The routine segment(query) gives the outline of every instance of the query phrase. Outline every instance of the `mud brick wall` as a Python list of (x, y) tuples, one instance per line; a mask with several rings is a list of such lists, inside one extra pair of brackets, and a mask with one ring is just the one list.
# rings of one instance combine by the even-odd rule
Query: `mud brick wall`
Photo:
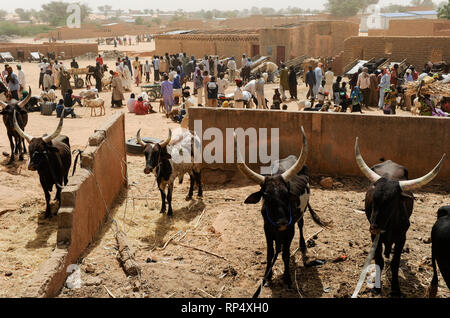
[(450, 36), (450, 21), (441, 19), (415, 19), (413, 20), (391, 20), (389, 23), (389, 28), (386, 30), (369, 30), (368, 35), (371, 36)]
[(445, 60), (450, 60), (450, 36), (446, 37), (394, 37), (352, 37), (345, 40), (344, 47), (344, 66), (356, 59), (361, 59), (368, 60), (372, 58), (390, 58), (391, 60), (399, 62), (407, 58), (407, 62), (414, 65), (420, 70), (426, 62), (430, 60), (434, 62)]
[[(135, 35), (142, 34), (151, 33), (151, 29), (149, 27), (140, 25), (122, 23), (108, 26), (99, 26), (91, 24), (85, 24), (80, 27), (82, 28), (69, 28), (67, 27), (59, 28), (48, 33), (39, 35), (40, 37), (55, 38), (58, 40), (69, 40), (87, 38), (100, 38), (120, 36), (129, 35)], [(158, 30), (155, 27), (153, 30), (154, 31)]]
[(161, 35), (155, 37), (155, 54), (159, 55), (163, 55), (166, 53), (172, 54), (178, 52), (186, 52), (188, 56), (193, 55), (198, 58), (207, 55), (216, 55), (226, 57), (235, 56), (239, 68), (240, 66), (240, 57), (244, 53), (251, 56), (251, 51), (252, 45), (259, 45), (259, 34), (253, 34), (244, 35), (238, 34), (186, 34), (184, 35)]
[(87, 43), (53, 43), (33, 44), (12, 43), (8, 43), (4, 44), (0, 44), (0, 52), (10, 52), (16, 60), (18, 57), (18, 51), (23, 51), (26, 60), (29, 56), (30, 52), (39, 52), (47, 57), (47, 52), (53, 52), (57, 55), (64, 53), (65, 58), (73, 58), (84, 54), (90, 52), (94, 53), (98, 53), (98, 45), (95, 43), (85, 44)]
[[(380, 158), (390, 159), (408, 168), (410, 178), (417, 178), (429, 172), (439, 161), (444, 153), (450, 154), (450, 118), (388, 116), (334, 113), (296, 112), (238, 109), (217, 109), (193, 107), (189, 109), (189, 129), (194, 130), (194, 120), (202, 120), (202, 131), (212, 127), (218, 128), (226, 137), (226, 128), (267, 128), (270, 140), (270, 128), (279, 128), (279, 154), (281, 159), (291, 155), (299, 156), (301, 148), (301, 126), (304, 127), (308, 139), (309, 151), (307, 164), (312, 173), (333, 176), (362, 176), (354, 157), (355, 138), (359, 137), (360, 150), (367, 164), (371, 166), (379, 162)], [(224, 183), (242, 178), (234, 164), (215, 164), (205, 164), (202, 174), (205, 183)], [(450, 180), (450, 161), (448, 157), (436, 179), (444, 182)], [(259, 173), (260, 163), (248, 165)], [(246, 158), (248, 158), (249, 141), (247, 137), (246, 146)], [(226, 155), (226, 142), (224, 141), (222, 154)], [(203, 141), (203, 147), (211, 141)], [(269, 140), (268, 153), (271, 153)]]
[(39, 271), (32, 279), (27, 292), (29, 297), (51, 297), (56, 296), (68, 276), (67, 267), (72, 264), (76, 264), (77, 260), (102, 228), (109, 210), (113, 205), (118, 195), (127, 185), (127, 174), (125, 140), (125, 117), (122, 113), (113, 116), (98, 130), (89, 139), (89, 144), (83, 152), (81, 159), (81, 166), (73, 177), (69, 179), (69, 184), (62, 190), (61, 205), (58, 215), (57, 245), (49, 260), (42, 265)]
[(357, 36), (359, 33), (359, 25), (354, 23), (342, 21), (312, 21), (303, 23), (297, 26), (289, 28), (269, 28), (260, 30), (260, 44), (261, 54), (271, 56), (272, 61), (276, 61), (277, 55), (277, 46), (284, 46), (286, 51), (286, 60), (292, 59), (299, 56), (305, 55), (315, 57), (329, 57), (337, 54), (344, 49), (344, 40), (352, 36)]

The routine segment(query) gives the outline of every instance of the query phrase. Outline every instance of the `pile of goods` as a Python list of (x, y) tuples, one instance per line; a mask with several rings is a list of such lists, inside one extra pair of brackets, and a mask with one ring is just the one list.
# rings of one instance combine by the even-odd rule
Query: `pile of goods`
[[(424, 82), (421, 89), (421, 94), (435, 95), (439, 95), (443, 97), (450, 97), (450, 82), (445, 79), (441, 81), (437, 80), (437, 81), (433, 78), (428, 76), (424, 78)], [(405, 95), (412, 95), (417, 94), (420, 84), (419, 80), (414, 82), (409, 82), (403, 85)]]

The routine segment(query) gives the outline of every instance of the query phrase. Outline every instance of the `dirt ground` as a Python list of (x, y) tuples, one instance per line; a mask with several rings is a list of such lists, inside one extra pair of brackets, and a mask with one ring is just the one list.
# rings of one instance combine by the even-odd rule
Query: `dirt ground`
[[(111, 215), (127, 235), (136, 252), (136, 260), (143, 270), (140, 283), (127, 278), (116, 259), (114, 230), (109, 223), (82, 260), (82, 268), (93, 266), (95, 273), (82, 273), (83, 287), (77, 290), (62, 289), (60, 297), (109, 297), (104, 286), (117, 297), (250, 297), (256, 288), (265, 268), (265, 243), (259, 206), (244, 206), (245, 197), (258, 189), (254, 185), (205, 186), (204, 200), (184, 201), (189, 182), (175, 186), (173, 219), (159, 214), (160, 196), (153, 176), (143, 175), (143, 157), (129, 155), (128, 162), (130, 188)], [(364, 190), (368, 182), (357, 179), (339, 179), (334, 190), (321, 190), (317, 177), (313, 180), (311, 202), (323, 218), (334, 222), (334, 228), (320, 233), (309, 253), (310, 258), (327, 260), (323, 266), (304, 268), (299, 253), (292, 257), (291, 271), (298, 285), (298, 290), (286, 291), (281, 284), (282, 262), (278, 261), (275, 267), (274, 287), (263, 289), (261, 297), (345, 297), (351, 295), (370, 246), (368, 223), (364, 216), (352, 211), (363, 208)], [(0, 297), (16, 297), (22, 294), (28, 280), (50, 254), (56, 243), (57, 222), (55, 217), (48, 221), (43, 218), (45, 202), (37, 173), (27, 170), (25, 161), (7, 165), (9, 157), (1, 155), (0, 163)], [(401, 285), (407, 297), (421, 297), (431, 278), (432, 272), (425, 257), (431, 256), (431, 246), (422, 242), (428, 238), (435, 219), (435, 213), (440, 206), (447, 204), (449, 189), (443, 191), (439, 186), (433, 186), (418, 194), (401, 269)], [(141, 127), (143, 136), (166, 138), (168, 127), (178, 127), (160, 113), (142, 116), (127, 113), (126, 109), (110, 109), (110, 92), (102, 92), (100, 96), (106, 100), (107, 117), (116, 112), (126, 112), (126, 137), (131, 139)], [(73, 149), (83, 149), (95, 128), (99, 127), (106, 117), (91, 117), (88, 109), (76, 106), (75, 111), (81, 118), (65, 118), (62, 134), (68, 135)], [(51, 133), (57, 126), (57, 117), (30, 113), (26, 131), (35, 136)], [(38, 95), (38, 66), (34, 63), (21, 63), (34, 95)], [(5, 126), (0, 124), (0, 153), (10, 152)], [(320, 229), (307, 216), (305, 237), (309, 237)], [(341, 264), (330, 262), (344, 252), (349, 259)], [(450, 296), (441, 278), (440, 298)], [(271, 99), (275, 85), (266, 85), (266, 95)], [(384, 275), (383, 296), (387, 296), (389, 283)], [(297, 111), (297, 103), (289, 102), (289, 111)], [(306, 90), (303, 83), (298, 96), (306, 96)], [(298, 247), (298, 232), (291, 250)], [(89, 61), (79, 61), (80, 67), (93, 63)], [(140, 88), (133, 87), (134, 93), (140, 93)], [(363, 291), (361, 297), (372, 297)], [(113, 61), (104, 61), (111, 66)], [(133, 51), (144, 50), (134, 47)], [(131, 92), (125, 94), (127, 100)], [(426, 265), (419, 266), (425, 260)]]

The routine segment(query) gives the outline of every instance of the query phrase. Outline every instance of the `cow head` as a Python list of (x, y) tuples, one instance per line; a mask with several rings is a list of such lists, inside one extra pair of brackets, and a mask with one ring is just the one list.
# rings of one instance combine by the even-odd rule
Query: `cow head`
[(52, 146), (52, 140), (57, 137), (60, 133), (62, 129), (64, 116), (61, 116), (58, 126), (54, 132), (50, 135), (46, 135), (42, 137), (34, 137), (26, 133), (21, 129), (17, 123), (16, 117), (14, 116), (14, 127), (20, 136), (26, 140), (29, 144), (29, 154), (30, 158), (28, 166), (28, 169), (34, 171), (39, 170), (40, 166), (47, 160), (49, 153), (57, 152), (59, 150)]
[(13, 100), (8, 103), (7, 103), (0, 101), (0, 114), (3, 115), (4, 119), (5, 126), (8, 127), (13, 128), (14, 124), (13, 117), (15, 110), (22, 112), (26, 112), (25, 107), (25, 106), (29, 101), (31, 97), (31, 88), (29, 88), (30, 93), (27, 96), (23, 101), (18, 102), (14, 100)]
[(370, 230), (372, 234), (378, 234), (387, 231), (391, 224), (391, 220), (397, 216), (400, 210), (405, 209), (404, 204), (404, 198), (413, 198), (409, 192), (419, 189), (433, 180), (437, 175), (442, 165), (446, 155), (444, 154), (442, 158), (435, 168), (425, 176), (412, 180), (392, 180), (386, 176), (381, 176), (368, 167), (360, 154), (358, 142), (358, 138), (356, 138), (355, 147), (355, 155), (358, 166), (364, 175), (369, 179), (372, 184), (373, 188), (372, 208), (370, 222)]
[(140, 128), (137, 133), (137, 142), (143, 147), (146, 161), (146, 166), (144, 170), (144, 174), (149, 174), (160, 165), (163, 160), (171, 159), (171, 155), (167, 151), (167, 145), (171, 142), (172, 132), (169, 128), (169, 134), (167, 139), (162, 143), (157, 143), (155, 144), (151, 143), (147, 143), (142, 140), (140, 136)]
[(263, 205), (262, 210), (265, 220), (280, 231), (285, 231), (290, 224), (295, 221), (292, 219), (294, 211), (297, 208), (299, 199), (290, 193), (289, 182), (302, 170), (307, 158), (308, 146), (305, 133), (302, 126), (303, 148), (299, 157), (295, 164), (282, 174), (271, 176), (263, 176), (252, 171), (244, 162), (237, 146), (237, 139), (235, 134), (235, 148), (237, 153), (238, 167), (242, 174), (246, 176), (251, 180), (261, 186), (260, 191), (252, 194), (245, 200), (245, 204), (256, 204), (263, 198)]

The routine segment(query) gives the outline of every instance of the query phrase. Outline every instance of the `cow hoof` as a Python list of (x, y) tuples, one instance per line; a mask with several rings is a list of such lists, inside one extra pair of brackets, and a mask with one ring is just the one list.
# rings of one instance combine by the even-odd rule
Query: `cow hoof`
[(381, 288), (372, 288), (371, 291), (372, 294), (377, 295), (381, 295)]
[(192, 196), (186, 196), (185, 200), (187, 201), (191, 201), (192, 200)]
[(399, 291), (401, 290), (392, 290), (389, 296), (392, 298), (401, 298), (405, 296)]
[(19, 161), (23, 161), (24, 159), (23, 155), (22, 157), (21, 155), (19, 158)]
[(168, 215), (168, 217), (173, 217), (173, 213), (169, 212)]

